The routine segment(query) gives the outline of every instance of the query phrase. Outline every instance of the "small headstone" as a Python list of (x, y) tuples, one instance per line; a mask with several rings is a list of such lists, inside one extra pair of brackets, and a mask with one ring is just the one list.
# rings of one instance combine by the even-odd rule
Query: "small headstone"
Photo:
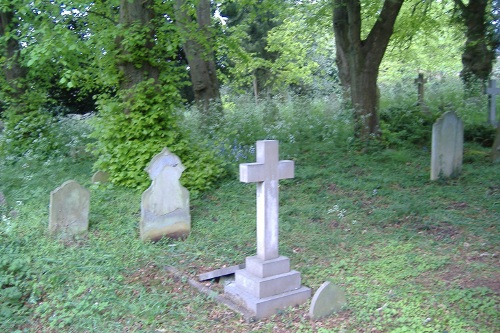
[(0, 206), (5, 206), (7, 204), (6, 199), (3, 193), (1, 191), (0, 194)]
[(346, 299), (344, 291), (337, 286), (328, 282), (323, 283), (313, 296), (309, 313), (310, 319), (318, 319), (329, 315), (340, 310), (346, 303)]
[(496, 96), (500, 94), (500, 88), (496, 87), (496, 80), (489, 80), (489, 85), (486, 90), (486, 94), (488, 94), (488, 123), (496, 127), (498, 124), (496, 117)]
[(140, 234), (141, 240), (146, 240), (157, 241), (163, 237), (176, 238), (185, 238), (190, 233), (191, 227), (191, 222), (189, 202), (189, 193), (186, 188), (180, 184), (180, 177), (185, 168), (178, 157), (170, 152), (167, 148), (164, 148), (161, 153), (155, 156), (145, 170), (149, 175), (152, 180), (152, 185), (142, 194), (141, 211)]
[(95, 172), (91, 179), (92, 183), (105, 183), (109, 181), (109, 174), (106, 172), (102, 171), (98, 171), (96, 172)]
[(497, 129), (494, 143), (492, 149), (492, 159), (493, 163), (500, 163), (500, 125)]
[(62, 238), (69, 238), (84, 233), (88, 230), (88, 220), (90, 201), (90, 192), (75, 181), (69, 180), (64, 183), (59, 187), (50, 193), (49, 220), (49, 233), (54, 236), (59, 236)]
[(432, 137), (431, 168), (431, 180), (435, 180), (439, 178), (444, 178), (457, 176), (461, 172), (463, 156), (463, 144), (464, 136), (463, 123), (454, 112), (449, 111), (439, 118), (433, 126)]

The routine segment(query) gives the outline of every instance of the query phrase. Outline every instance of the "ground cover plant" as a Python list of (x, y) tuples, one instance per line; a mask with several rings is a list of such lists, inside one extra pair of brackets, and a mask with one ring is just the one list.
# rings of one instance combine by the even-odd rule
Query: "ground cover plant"
[[(226, 162), (226, 176), (209, 190), (201, 192), (191, 198), (192, 232), (185, 241), (163, 240), (155, 244), (139, 241), (140, 191), (109, 184), (91, 184), (93, 157), (80, 148), (88, 143), (88, 120), (53, 120), (49, 128), (57, 133), (58, 150), (33, 149), (3, 158), (0, 164), (0, 190), (8, 202), (0, 206), (0, 330), (7, 332), (441, 332), (492, 332), (500, 330), (499, 309), (499, 262), (500, 182), (498, 166), (491, 164), (488, 155), (490, 149), (477, 142), (465, 142), (463, 171), (458, 178), (431, 182), (429, 178), (430, 152), (429, 121), (399, 98), (383, 101), (386, 112), (384, 137), (367, 152), (361, 154), (352, 138), (350, 112), (342, 109), (337, 98), (276, 98), (258, 105), (245, 96), (225, 101), (226, 116), (219, 121), (224, 125), (202, 138), (192, 138), (215, 150)], [(280, 253), (290, 257), (293, 268), (301, 272), (304, 285), (316, 290), (326, 280), (345, 289), (348, 304), (341, 312), (317, 321), (308, 319), (308, 304), (285, 310), (266, 320), (248, 323), (238, 314), (192, 288), (187, 282), (198, 274), (229, 265), (239, 264), (255, 252), (255, 185), (238, 183), (237, 164), (255, 161), (254, 141), (263, 138), (280, 139), (280, 158), (296, 160), (296, 177), (280, 182)], [(64, 242), (52, 239), (47, 234), (49, 193), (67, 179), (74, 179), (91, 191), (90, 229), (87, 236)], [(480, 124), (484, 115), (480, 108), (466, 110), (458, 100), (453, 106), (465, 115), (466, 128)], [(183, 127), (192, 129), (197, 120), (192, 113), (186, 112)], [(215, 292), (222, 292), (223, 280), (203, 282)], [(431, 108), (431, 120), (443, 111), (437, 106)], [(166, 265), (175, 267), (182, 275), (177, 275), (165, 270)], [(417, 125), (404, 127), (409, 121)]]

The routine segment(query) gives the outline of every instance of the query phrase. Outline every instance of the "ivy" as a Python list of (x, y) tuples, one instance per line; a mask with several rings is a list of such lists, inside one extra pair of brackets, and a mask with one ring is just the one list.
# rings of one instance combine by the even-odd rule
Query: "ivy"
[[(158, 91), (158, 87), (147, 81), (138, 85), (132, 90), (123, 92), (116, 97), (107, 96), (99, 101), (99, 116), (94, 119), (93, 123), (95, 130), (92, 136), (98, 140), (90, 146), (91, 151), (97, 158), (94, 168), (109, 172), (114, 183), (134, 188), (145, 189), (151, 181), (144, 170), (154, 155), (158, 154), (164, 147), (168, 147), (171, 151), (180, 157), (186, 169), (181, 179), (182, 183), (193, 193), (206, 189), (223, 175), (222, 162), (216, 158), (215, 152), (205, 148), (197, 143), (188, 142), (178, 125), (179, 117), (175, 110), (175, 104), (171, 101), (178, 99), (176, 92), (165, 89)], [(124, 100), (123, 96), (134, 96)]]

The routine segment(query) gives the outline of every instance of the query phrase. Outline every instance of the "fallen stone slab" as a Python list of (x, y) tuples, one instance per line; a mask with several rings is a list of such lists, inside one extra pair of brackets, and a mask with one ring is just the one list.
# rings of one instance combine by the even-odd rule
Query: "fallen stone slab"
[(245, 268), (245, 264), (239, 264), (241, 265), (236, 265), (222, 268), (208, 272), (200, 274), (198, 276), (199, 281), (203, 281), (211, 279), (219, 278), (220, 277), (229, 275), (234, 274), (237, 270)]

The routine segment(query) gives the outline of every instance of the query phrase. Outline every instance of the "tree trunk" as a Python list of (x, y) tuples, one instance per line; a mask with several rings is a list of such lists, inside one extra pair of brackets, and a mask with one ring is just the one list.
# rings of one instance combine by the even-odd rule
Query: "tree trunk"
[[(154, 0), (121, 0), (120, 7), (120, 23), (125, 29), (125, 33), (118, 36), (116, 42), (119, 49), (118, 61), (118, 65), (123, 77), (120, 83), (120, 89), (125, 90), (133, 88), (139, 83), (151, 79), (158, 84), (159, 72), (159, 68), (151, 63), (149, 55), (155, 44), (155, 29), (152, 27), (151, 22), (155, 15), (153, 8)], [(123, 42), (133, 34), (144, 34), (143, 38), (134, 38), (132, 42), (125, 43)]]
[(213, 42), (210, 30), (211, 17), (210, 0), (199, 0), (196, 6), (196, 23), (188, 11), (189, 7), (189, 0), (176, 0), (175, 9), (176, 22), (185, 40), (183, 46), (190, 70), (190, 76), (196, 103), (205, 116), (207, 121), (211, 121), (214, 116), (212, 112), (221, 113), (219, 85), (217, 77), (215, 59), (213, 48)]
[(477, 85), (477, 80), (483, 86), (478, 89), (482, 94), (491, 73), (493, 62), (495, 58), (495, 46), (494, 35), (488, 32), (488, 24), (487, 12), (489, 0), (470, 0), (466, 6), (461, 0), (454, 0), (461, 12), (462, 19), (466, 28), (466, 41), (464, 50), (462, 54), (462, 60), (463, 68), (460, 75), (465, 85), (466, 90), (470, 91), (473, 87)]
[(333, 23), (337, 53), (337, 63), (339, 74), (345, 93), (350, 99), (354, 109), (355, 131), (357, 138), (366, 143), (373, 137), (379, 135), (378, 107), (379, 97), (377, 83), (379, 68), (393, 31), (394, 24), (401, 8), (403, 0), (386, 0), (377, 20), (366, 39), (361, 40), (361, 6), (360, 1), (334, 0)]
[(26, 87), (24, 83), (19, 81), (25, 78), (27, 73), (25, 68), (22, 67), (19, 61), (20, 46), (17, 40), (13, 37), (16, 34), (11, 32), (14, 28), (13, 26), (14, 10), (12, 7), (10, 11), (0, 12), (0, 37), (11, 36), (6, 39), (6, 43), (3, 47), (3, 58), (5, 59), (3, 63), (3, 71), (8, 89), (7, 93), (14, 101), (20, 98), (26, 91)]

